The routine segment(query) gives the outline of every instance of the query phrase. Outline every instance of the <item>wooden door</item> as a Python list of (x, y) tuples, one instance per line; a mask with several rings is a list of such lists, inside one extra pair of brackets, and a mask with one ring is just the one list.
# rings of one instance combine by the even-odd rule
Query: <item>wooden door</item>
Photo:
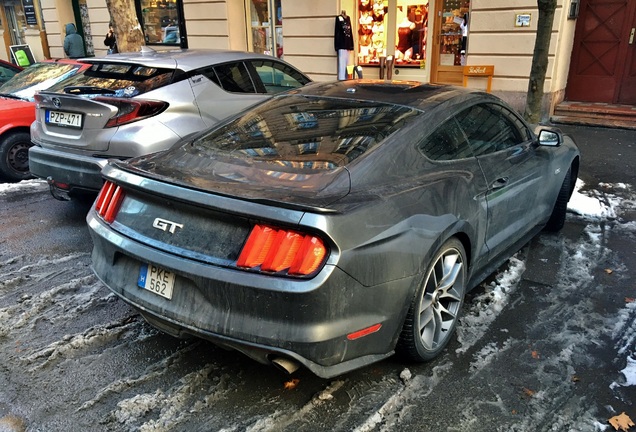
[(636, 35), (632, 36), (632, 32), (636, 32), (636, 0), (583, 0), (576, 26), (574, 44), (566, 93), (566, 100), (577, 101), (636, 104)]

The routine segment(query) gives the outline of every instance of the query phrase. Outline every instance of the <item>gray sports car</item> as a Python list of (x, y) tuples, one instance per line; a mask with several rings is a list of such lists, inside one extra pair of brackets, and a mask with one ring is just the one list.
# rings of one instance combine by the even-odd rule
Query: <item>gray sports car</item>
[(485, 93), (449, 86), (363, 80), (313, 84), (282, 94), (162, 152), (121, 162), (111, 161), (102, 172), (106, 182), (87, 218), (94, 244), (92, 259), (95, 273), (115, 293), (140, 311), (147, 322), (175, 336), (195, 335), (242, 352), (256, 360), (292, 372), (300, 365), (327, 379), (401, 352), (408, 358), (423, 362), (441, 353), (453, 335), (465, 295), (542, 229), (559, 230), (564, 224), (566, 209), (578, 173), (580, 154), (571, 138), (550, 127), (532, 128), (500, 99)]

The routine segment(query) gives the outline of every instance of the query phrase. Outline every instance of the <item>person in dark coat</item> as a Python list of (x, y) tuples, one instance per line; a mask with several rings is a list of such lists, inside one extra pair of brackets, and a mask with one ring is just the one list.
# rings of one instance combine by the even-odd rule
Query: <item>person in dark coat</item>
[(67, 23), (66, 26), (66, 37), (65, 35), (63, 46), (65, 54), (68, 58), (74, 59), (78, 58), (85, 57), (85, 52), (84, 43), (82, 37), (78, 34), (74, 23)]
[(118, 50), (117, 43), (113, 28), (112, 23), (110, 23), (108, 32), (104, 40), (104, 44), (109, 47), (108, 52), (108, 54), (114, 54), (118, 53)]

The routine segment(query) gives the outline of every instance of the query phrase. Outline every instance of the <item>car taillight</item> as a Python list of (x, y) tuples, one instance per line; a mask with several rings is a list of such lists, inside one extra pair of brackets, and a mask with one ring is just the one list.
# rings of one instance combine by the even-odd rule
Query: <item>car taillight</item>
[(237, 267), (253, 269), (259, 267), (261, 272), (284, 272), (289, 275), (302, 276), (311, 274), (322, 265), (327, 254), (327, 250), (322, 240), (315, 236), (290, 230), (280, 229), (264, 225), (255, 225), (250, 234), (247, 241), (242, 250), (237, 261)]
[(103, 218), (108, 223), (112, 223), (114, 220), (124, 197), (124, 193), (122, 188), (109, 181), (106, 181), (99, 194), (96, 201), (95, 209), (99, 216)]
[(98, 97), (93, 99), (119, 108), (117, 114), (113, 117), (109, 119), (105, 127), (115, 127), (147, 118), (158, 114), (162, 112), (168, 107), (168, 103), (161, 101), (113, 98), (105, 97)]

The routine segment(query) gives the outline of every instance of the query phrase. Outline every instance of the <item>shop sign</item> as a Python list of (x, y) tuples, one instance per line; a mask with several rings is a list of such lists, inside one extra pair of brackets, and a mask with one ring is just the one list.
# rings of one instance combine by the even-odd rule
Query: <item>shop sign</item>
[(26, 23), (28, 25), (38, 25), (36, 13), (34, 4), (33, 3), (34, 0), (22, 0), (23, 7), (25, 15)]

